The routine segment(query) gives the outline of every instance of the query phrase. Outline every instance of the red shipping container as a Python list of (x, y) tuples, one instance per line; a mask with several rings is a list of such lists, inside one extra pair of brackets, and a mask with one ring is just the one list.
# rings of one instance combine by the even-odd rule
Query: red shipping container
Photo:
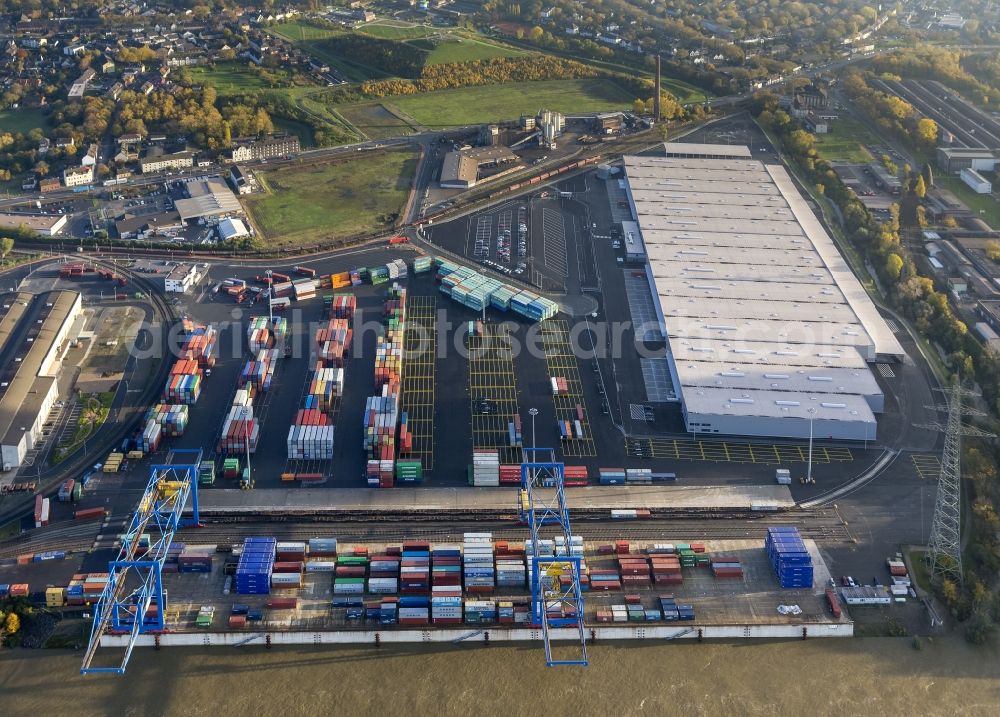
[(244, 628), (246, 625), (246, 615), (230, 615), (228, 623), (230, 628)]
[(273, 572), (278, 573), (301, 573), (303, 570), (303, 562), (279, 561), (273, 563)]
[(272, 598), (266, 602), (266, 608), (277, 610), (296, 609), (297, 605), (297, 598)]

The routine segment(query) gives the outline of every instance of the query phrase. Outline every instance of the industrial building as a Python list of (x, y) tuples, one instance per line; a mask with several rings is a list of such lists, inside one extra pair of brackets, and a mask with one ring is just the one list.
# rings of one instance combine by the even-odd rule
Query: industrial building
[(154, 236), (174, 236), (183, 229), (184, 225), (178, 212), (174, 210), (154, 214), (136, 215), (127, 213), (115, 221), (115, 232), (120, 239), (130, 239), (141, 240)]
[(480, 180), (480, 169), (495, 167), (501, 165), (514, 163), (518, 161), (518, 157), (511, 149), (501, 146), (492, 146), (472, 149), (453, 151), (446, 154), (444, 158), (441, 172), (440, 183), (441, 187), (465, 189), (473, 187)]
[(297, 135), (270, 137), (245, 143), (232, 150), (230, 157), (232, 162), (243, 162), (262, 159), (286, 156), (296, 154), (300, 151), (300, 141)]
[(231, 191), (224, 180), (218, 177), (213, 177), (206, 179), (190, 180), (185, 183), (185, 189), (189, 197), (175, 200), (174, 206), (185, 224), (195, 221), (215, 222), (224, 217), (236, 214), (243, 215), (243, 208), (235, 194)]
[(198, 282), (201, 277), (196, 264), (181, 263), (172, 267), (169, 272), (163, 275), (163, 289), (165, 293), (185, 293)]
[(976, 148), (938, 147), (936, 153), (938, 167), (949, 174), (959, 174), (962, 169), (969, 168), (979, 171), (994, 171), (1000, 158), (1000, 151), (996, 150)]
[(977, 170), (967, 167), (960, 171), (960, 179), (975, 192), (979, 194), (988, 194), (992, 193), (992, 183), (980, 174)]
[(81, 310), (81, 294), (71, 291), (58, 291), (36, 296), (24, 292), (6, 296), (0, 311), (0, 428), (0, 449), (4, 471), (20, 467), (28, 452), (39, 442), (42, 427), (59, 397), (58, 376), (71, 330)]
[(220, 222), (217, 228), (220, 241), (226, 241), (230, 239), (246, 237), (250, 236), (250, 232), (243, 221), (239, 219), (227, 218)]
[(722, 159), (752, 159), (751, 149), (743, 145), (723, 145), (680, 142), (664, 142), (664, 157), (699, 159), (711, 158)]
[(899, 178), (890, 172), (879, 162), (872, 162), (868, 164), (868, 169), (878, 186), (883, 190), (892, 194), (900, 194), (902, 190), (902, 184)]
[(139, 161), (140, 171), (144, 173), (153, 172), (169, 169), (192, 167), (194, 163), (194, 152), (188, 150), (166, 154), (161, 146), (155, 145), (147, 148)]
[(17, 229), (23, 227), (38, 234), (46, 236), (53, 236), (59, 233), (66, 225), (68, 221), (68, 215), (64, 214), (58, 215), (40, 214), (20, 214), (0, 213), (0, 228), (11, 229)]
[(638, 229), (638, 242), (648, 259), (646, 272), (661, 333), (667, 337), (668, 366), (688, 432), (794, 438), (814, 437), (847, 440), (873, 440), (877, 432), (875, 414), (884, 408), (884, 394), (865, 362), (901, 359), (905, 353), (834, 244), (801, 197), (784, 168), (745, 158), (745, 148), (667, 145), (674, 157), (625, 157), (625, 179), (621, 180)]

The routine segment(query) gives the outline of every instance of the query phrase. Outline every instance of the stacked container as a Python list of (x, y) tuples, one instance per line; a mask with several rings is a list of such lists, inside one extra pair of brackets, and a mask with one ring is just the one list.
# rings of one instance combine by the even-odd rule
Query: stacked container
[(186, 319), (183, 325), (183, 332), (184, 342), (181, 348), (180, 357), (197, 361), (200, 366), (210, 368), (214, 366), (216, 362), (217, 333), (215, 327), (195, 324)]
[(243, 548), (236, 571), (236, 592), (241, 595), (252, 594), (270, 594), (271, 576), (275, 558), (276, 539), (272, 537), (249, 537), (244, 539)]
[(176, 560), (178, 572), (185, 573), (207, 573), (211, 572), (212, 566), (212, 559), (215, 552), (214, 546), (183, 546), (178, 555)]
[(463, 579), (466, 592), (471, 593), (492, 593), (495, 588), (495, 582), (496, 572), (494, 564), (494, 549), (491, 533), (465, 533), (463, 537)]
[(465, 623), (474, 625), (483, 624), (491, 624), (497, 622), (497, 609), (496, 602), (491, 600), (469, 600), (467, 599), (464, 604), (465, 614), (464, 613)]
[(161, 426), (165, 435), (174, 437), (183, 435), (188, 423), (189, 410), (187, 405), (179, 404), (157, 404), (147, 411), (145, 418), (147, 422), (151, 420)]
[(336, 294), (331, 297), (330, 318), (335, 318), (351, 320), (354, 316), (356, 309), (356, 296), (349, 294)]
[(588, 483), (588, 470), (586, 466), (564, 466), (564, 486), (586, 486)]
[(427, 256), (415, 258), (413, 262), (413, 270), (414, 274), (419, 274), (429, 272), (432, 268), (432, 258)]
[(431, 597), (431, 619), (433, 624), (461, 624), (463, 619), (462, 610), (462, 600), (460, 590), (457, 594), (449, 595), (435, 595)]
[(523, 446), (523, 438), (520, 419), (518, 415), (515, 415), (513, 421), (508, 424), (508, 435), (509, 445), (512, 447), (519, 447)]
[(258, 390), (269, 390), (281, 351), (273, 349), (263, 349), (253, 352), (242, 369), (239, 381), (241, 386), (252, 386)]
[(811, 557), (796, 527), (770, 527), (765, 538), (765, 548), (782, 588), (811, 588), (813, 583), (813, 567)]
[[(375, 371), (376, 395), (367, 398), (363, 426), (364, 434), (363, 445), (369, 460), (367, 474), (368, 486), (385, 488), (394, 486), (394, 463), (397, 453), (397, 432), (400, 416), (402, 373), (403, 336), (405, 329), (406, 291), (394, 283), (384, 307), (386, 334), (378, 338), (376, 349)], [(374, 460), (378, 462), (377, 472), (373, 464)]]
[(648, 468), (630, 468), (626, 470), (625, 480), (627, 484), (650, 485), (653, 483), (652, 470)]
[(195, 404), (200, 396), (201, 389), (202, 372), (197, 360), (179, 359), (172, 368), (166, 383), (163, 396), (166, 401), (173, 403)]
[(292, 289), (296, 300), (299, 301), (315, 298), (317, 289), (317, 281), (313, 279), (299, 279), (292, 282)]
[(386, 268), (389, 280), (393, 280), (401, 278), (406, 278), (408, 275), (408, 269), (405, 261), (401, 259), (397, 259), (391, 261), (386, 264)]
[(510, 309), (533, 321), (540, 321), (554, 316), (560, 310), (557, 304), (532, 292), (521, 290), (463, 266), (441, 259), (434, 260), (438, 267), (437, 278), (441, 283), (441, 291), (474, 311), (482, 311), (487, 305), (502, 311)]
[(737, 558), (730, 556), (713, 556), (711, 560), (711, 565), (713, 576), (717, 578), (743, 578), (743, 569), (741, 563)]
[(256, 452), (260, 429), (260, 425), (253, 415), (252, 406), (233, 405), (224, 421), (221, 436), (217, 446), (217, 452), (232, 455), (242, 455), (248, 452), (252, 453)]
[(599, 481), (601, 485), (624, 485), (626, 481), (626, 473), (624, 468), (599, 468)]
[(422, 481), (422, 463), (418, 460), (397, 460), (395, 464), (395, 478), (397, 483), (406, 484), (420, 484)]
[(435, 595), (446, 594), (453, 594), (460, 595), (462, 587), (462, 554), (460, 546), (453, 546), (443, 545), (434, 547), (430, 554), (432, 562), (431, 577), (432, 590)]
[(475, 486), (500, 486), (500, 470), (499, 451), (495, 450), (473, 450), (473, 462), (470, 467), (469, 478), (469, 484)]
[(503, 464), (499, 466), (499, 485), (520, 485), (521, 479), (521, 466), (518, 464)]
[(147, 454), (157, 451), (162, 437), (163, 431), (162, 426), (153, 419), (149, 419), (146, 423), (141, 433), (136, 440), (138, 449)]
[(317, 353), (318, 358), (323, 361), (326, 367), (343, 367), (345, 360), (349, 354), (352, 342), (353, 334), (348, 318), (334, 318), (329, 320), (327, 324), (318, 329), (315, 336)]
[(408, 541), (402, 546), (400, 566), (400, 592), (404, 594), (425, 594), (430, 591), (431, 565), (429, 546), (425, 543), (417, 541)]
[(350, 272), (341, 272), (330, 275), (331, 288), (336, 289), (351, 286), (351, 281)]

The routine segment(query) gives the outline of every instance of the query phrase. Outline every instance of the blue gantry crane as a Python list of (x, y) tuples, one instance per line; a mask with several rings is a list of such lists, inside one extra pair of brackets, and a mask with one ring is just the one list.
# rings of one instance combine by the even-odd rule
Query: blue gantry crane
[[(532, 623), (541, 626), (547, 665), (588, 665), (585, 624), (584, 603), (581, 587), (582, 557), (573, 555), (572, 534), (564, 490), (564, 465), (556, 460), (552, 448), (526, 448), (524, 450), (525, 460), (521, 465), (520, 517), (529, 527), (533, 553), (530, 558)], [(564, 537), (566, 555), (542, 556), (540, 548), (540, 531), (543, 526), (554, 526)], [(574, 649), (571, 659), (555, 659), (551, 643), (555, 637), (553, 630), (575, 631), (574, 641), (579, 640), (579, 650)]]
[[(149, 481), (121, 541), (118, 557), (109, 562), (109, 580), (95, 606), (92, 630), (81, 668), (81, 674), (112, 672), (123, 675), (139, 635), (163, 630), (165, 606), (162, 579), (162, 567), (177, 528), (200, 523), (198, 501), (198, 474), (203, 452), (199, 449), (174, 449), (168, 455), (167, 464), (151, 465)], [(129, 637), (123, 658), (118, 666), (95, 666), (93, 662), (103, 636), (109, 633), (124, 634)], [(190, 498), (192, 505), (192, 518), (182, 522), (181, 515)], [(147, 612), (152, 605), (156, 606), (156, 613), (147, 617)]]

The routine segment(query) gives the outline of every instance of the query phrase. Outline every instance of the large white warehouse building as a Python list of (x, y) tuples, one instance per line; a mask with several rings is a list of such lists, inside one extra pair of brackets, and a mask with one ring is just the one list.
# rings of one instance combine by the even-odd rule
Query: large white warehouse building
[(875, 413), (884, 410), (884, 395), (867, 364), (877, 359), (900, 360), (905, 353), (824, 229), (799, 194), (784, 168), (734, 155), (731, 147), (722, 147), (715, 157), (711, 147), (701, 146), (697, 153), (672, 151), (669, 143), (666, 157), (625, 157), (625, 190), (648, 259), (647, 274), (661, 328), (668, 341), (667, 360), (688, 431), (696, 433), (798, 438), (814, 437), (847, 440), (874, 440), (877, 432)]

